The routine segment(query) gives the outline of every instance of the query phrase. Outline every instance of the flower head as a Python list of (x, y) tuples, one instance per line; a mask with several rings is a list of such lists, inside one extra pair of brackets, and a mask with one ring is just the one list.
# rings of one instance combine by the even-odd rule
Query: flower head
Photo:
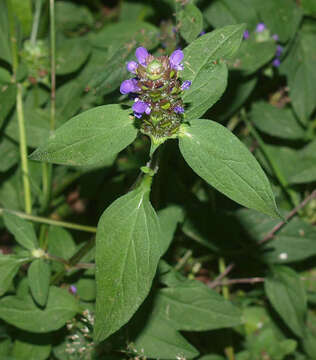
[(138, 59), (139, 64), (146, 66), (146, 60), (149, 55), (149, 54), (146, 48), (142, 47), (138, 47), (136, 50), (135, 54), (137, 59)]
[(263, 23), (258, 23), (256, 28), (256, 32), (259, 33), (263, 32), (266, 28), (266, 25)]
[(136, 92), (140, 90), (138, 87), (137, 83), (138, 83), (136, 79), (128, 79), (123, 81), (120, 87), (120, 90), (121, 94), (126, 94)]
[(183, 66), (181, 63), (181, 62), (183, 59), (184, 55), (182, 51), (178, 49), (179, 50), (176, 50), (170, 55), (169, 60), (170, 64), (172, 69), (179, 70), (183, 70)]

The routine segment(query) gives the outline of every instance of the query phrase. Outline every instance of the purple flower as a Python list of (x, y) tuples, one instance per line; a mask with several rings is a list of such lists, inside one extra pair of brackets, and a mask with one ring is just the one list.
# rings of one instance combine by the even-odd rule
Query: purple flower
[(139, 91), (140, 90), (137, 85), (137, 80), (135, 79), (130, 79), (128, 80), (124, 80), (121, 85), (120, 88), (121, 95), (122, 94), (126, 94)]
[(272, 65), (277, 68), (278, 67), (279, 67), (281, 63), (279, 59), (277, 58), (273, 60)]
[(175, 113), (182, 114), (184, 113), (184, 108), (181, 106), (177, 106), (173, 109)]
[(245, 40), (249, 38), (250, 35), (248, 30), (245, 30), (243, 34), (243, 37)]
[(276, 41), (280, 40), (279, 39), (279, 36), (277, 34), (273, 34), (275, 35), (272, 35), (272, 38)]
[(69, 289), (72, 294), (76, 294), (77, 293), (77, 289), (76, 286), (72, 285), (70, 285)]
[(146, 66), (146, 60), (149, 55), (149, 54), (146, 48), (142, 47), (138, 47), (136, 50), (135, 54), (138, 61), (141, 65)]
[(170, 55), (169, 59), (170, 63), (172, 69), (179, 70), (183, 70), (183, 66), (181, 63), (181, 62), (183, 59), (184, 55), (182, 51), (180, 50), (176, 50)]
[(199, 33), (198, 37), (200, 37), (206, 34), (207, 33), (203, 30)]
[(283, 51), (283, 47), (279, 45), (277, 45), (276, 52), (276, 57), (280, 57), (282, 55)]
[(265, 24), (263, 23), (258, 23), (256, 28), (256, 32), (259, 33), (263, 32), (266, 28)]
[(128, 71), (135, 74), (136, 72), (136, 68), (137, 70), (138, 65), (135, 61), (131, 61), (127, 63), (126, 67)]
[(189, 89), (191, 85), (191, 81), (187, 80), (185, 81), (184, 81), (181, 87), (181, 90), (185, 90)]
[(134, 111), (134, 115), (138, 118), (140, 118), (144, 112), (145, 113), (148, 115), (150, 114), (151, 110), (151, 109), (148, 103), (141, 101), (138, 100), (137, 102), (136, 100), (132, 107), (133, 111)]

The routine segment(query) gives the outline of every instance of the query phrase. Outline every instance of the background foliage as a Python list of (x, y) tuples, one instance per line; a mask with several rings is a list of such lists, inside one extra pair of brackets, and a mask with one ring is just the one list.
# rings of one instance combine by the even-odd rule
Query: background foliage
[[(0, 227), (0, 360), (136, 359), (263, 360), (304, 360), (316, 358), (316, 229), (316, 72), (316, 4), (314, 0), (230, 0), (194, 1), (186, 0), (118, 1), (0, 0)], [(135, 48), (144, 46), (155, 55), (170, 55), (177, 47), (184, 50), (184, 68), (180, 77), (193, 83), (182, 98), (187, 107), (177, 139), (168, 140), (156, 150), (148, 136), (139, 133), (130, 110), (131, 100), (119, 92), (119, 86), (128, 76), (125, 63), (134, 59)], [(150, 160), (150, 149), (155, 151)]]

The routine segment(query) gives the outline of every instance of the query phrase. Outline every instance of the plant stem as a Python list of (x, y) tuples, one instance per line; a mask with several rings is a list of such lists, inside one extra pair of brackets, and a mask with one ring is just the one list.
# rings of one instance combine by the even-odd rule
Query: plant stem
[[(93, 238), (89, 241), (72, 256), (68, 263), (70, 267), (76, 267), (76, 266), (79, 262), (95, 245), (95, 238)], [(51, 281), (52, 284), (58, 284), (63, 278), (66, 274), (66, 269), (63, 269), (63, 270), (55, 274)]]
[(97, 229), (97, 228), (89, 226), (72, 223), (50, 219), (48, 218), (31, 215), (24, 213), (12, 210), (1, 208), (0, 209), (0, 215), (2, 215), (4, 211), (6, 211), (15, 215), (23, 219), (32, 221), (44, 224), (52, 225), (62, 227), (86, 232), (95, 233)]
[(34, 19), (33, 20), (32, 28), (30, 40), (31, 44), (34, 46), (36, 42), (38, 31), (40, 18), (41, 12), (41, 5), (42, 1), (40, 0), (36, 0), (35, 7)]
[(297, 197), (295, 193), (290, 189), (288, 188), (288, 184), (283, 174), (274, 160), (273, 156), (271, 156), (268, 149), (258, 133), (252, 125), (247, 116), (246, 113), (245, 109), (241, 109), (241, 116), (246, 125), (250, 132), (256, 140), (259, 145), (262, 152), (264, 156), (268, 162), (279, 182), (281, 186), (281, 187), (291, 202), (293, 206), (297, 205)]
[(276, 232), (279, 231), (282, 226), (304, 207), (306, 206), (308, 202), (315, 198), (316, 198), (316, 190), (315, 190), (307, 197), (297, 206), (285, 217), (285, 220), (280, 222), (276, 225), (273, 228), (263, 239), (258, 242), (258, 244), (260, 244), (264, 243), (269, 240), (273, 238)]
[[(19, 143), (21, 163), (24, 198), (25, 210), (29, 215), (32, 211), (32, 205), (30, 184), (29, 179), (29, 175), (27, 155), (27, 148), (25, 126), (23, 108), (22, 85), (17, 83), (16, 106), (19, 134)], [(15, 22), (13, 8), (10, 0), (7, 0), (8, 14), (10, 30), (10, 36), (12, 56), (12, 60), (13, 78), (16, 83), (18, 64), (18, 58), (17, 43)]]
[(17, 114), (19, 133), (19, 142), (21, 162), (22, 176), (24, 192), (25, 213), (31, 214), (32, 210), (31, 190), (30, 186), (29, 177), (28, 161), (27, 156), (27, 149), (25, 127), (23, 108), (22, 91), (22, 85), (17, 83)]
[[(219, 259), (219, 269), (220, 273), (222, 276), (223, 281), (225, 281), (225, 276), (228, 272), (226, 268), (225, 260), (222, 256)], [(228, 359), (229, 360), (235, 360), (234, 349), (233, 345), (229, 345), (225, 347), (225, 353)], [(223, 297), (228, 301), (230, 296), (228, 284), (224, 284), (222, 288)], [(231, 333), (228, 329), (227, 331), (229, 331), (227, 336), (228, 338), (228, 343), (232, 344), (232, 340)]]

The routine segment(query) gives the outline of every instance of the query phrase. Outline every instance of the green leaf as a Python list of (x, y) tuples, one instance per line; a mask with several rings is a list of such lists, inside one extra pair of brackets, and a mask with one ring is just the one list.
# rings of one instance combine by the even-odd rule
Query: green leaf
[(215, 291), (209, 288), (201, 282), (194, 280), (190, 280), (183, 278), (179, 283), (167, 288), (160, 289), (155, 299), (155, 311), (161, 318), (169, 321), (171, 326), (178, 330), (193, 331), (201, 331), (232, 327), (241, 324), (241, 313), (238, 308), (232, 305), (232, 303), (226, 300)]
[[(232, 57), (239, 47), (241, 42), (244, 29), (244, 24), (240, 25), (233, 25), (218, 29), (210, 33), (206, 34), (194, 41), (184, 49), (184, 69), (182, 73), (182, 78), (186, 80), (190, 80), (192, 83), (191, 89), (184, 93), (183, 102), (189, 102), (189, 107), (186, 112), (187, 119), (198, 118), (220, 98), (226, 87), (227, 77), (227, 72), (226, 65), (220, 60)], [(211, 80), (213, 86), (208, 86)]]
[(110, 49), (112, 53), (122, 47), (128, 46), (143, 46), (149, 49), (154, 48), (158, 43), (158, 35), (159, 31), (158, 28), (151, 24), (145, 22), (137, 21), (127, 21), (113, 24), (105, 27), (99, 32), (94, 36), (91, 37), (91, 41), (94, 46), (103, 48), (105, 47)]
[(77, 289), (77, 293), (80, 298), (84, 301), (91, 301), (95, 300), (96, 296), (96, 283), (94, 279), (85, 278), (81, 278), (77, 283), (76, 285)]
[[(26, 131), (27, 145), (34, 148), (43, 144), (48, 137), (50, 133), (49, 126), (50, 115), (48, 111), (41, 109), (36, 109), (28, 107), (24, 109), (25, 131)], [(21, 141), (20, 140), (18, 122), (17, 118), (17, 114), (15, 113), (9, 122), (5, 129), (5, 134), (10, 137), (17, 142)]]
[[(314, 227), (306, 222), (299, 218), (294, 218), (282, 227), (274, 236), (270, 241), (262, 245), (262, 256), (265, 261), (269, 263), (276, 263), (283, 264), (303, 260), (316, 255), (316, 244), (314, 240), (316, 236), (316, 231)], [(242, 226), (244, 231), (249, 237), (253, 241), (259, 242), (265, 238), (278, 223), (278, 220), (272, 219), (264, 215), (248, 209), (242, 209), (234, 213), (238, 221)]]
[(224, 194), (242, 205), (262, 212), (273, 217), (279, 217), (273, 194), (268, 179), (257, 161), (245, 146), (239, 139), (223, 126), (213, 121), (200, 119), (191, 121), (191, 126), (182, 126), (179, 141), (180, 150), (186, 161), (195, 172), (211, 185)]
[(212, 25), (217, 28), (222, 26), (241, 23), (246, 23), (248, 29), (254, 27), (259, 21), (259, 20), (255, 4), (253, 0), (240, 0), (237, 2), (233, 2), (229, 0), (214, 0), (208, 5), (206, 9), (203, 13), (207, 21)]
[(5, 224), (8, 229), (14, 236), (16, 241), (22, 246), (29, 250), (37, 249), (38, 245), (37, 238), (34, 229), (33, 224), (11, 213), (4, 211), (3, 216)]
[(180, 354), (186, 359), (191, 359), (196, 357), (199, 353), (180, 333), (171, 326), (169, 322), (164, 319), (162, 319), (158, 316), (150, 316), (141, 332), (132, 343), (131, 349), (141, 356), (145, 356), (149, 358), (158, 359), (158, 358), (167, 359), (176, 359)]
[(0, 300), (0, 318), (12, 325), (24, 330), (37, 333), (44, 333), (60, 329), (65, 323), (76, 315), (81, 309), (75, 297), (69, 294), (67, 290), (52, 286), (50, 289), (47, 304), (43, 310), (37, 307), (32, 300), (31, 295), (25, 298), (21, 298), (16, 296), (9, 296), (5, 297)]
[(31, 31), (32, 23), (32, 1), (30, 0), (22, 0), (24, 1), (16, 0), (9, 0), (11, 1), (11, 5), (21, 25), (23, 34), (25, 37), (30, 35)]
[(305, 14), (311, 15), (315, 17), (316, 15), (316, 2), (315, 4), (314, 0), (302, 0), (301, 3), (301, 5), (304, 10)]
[(0, 165), (0, 172), (4, 172), (8, 170), (19, 161), (19, 150), (17, 145), (12, 141), (6, 137), (2, 137), (0, 141), (0, 153), (2, 157), (2, 159)]
[(304, 139), (305, 135), (304, 129), (300, 125), (297, 121), (292, 112), (290, 108), (277, 108), (265, 102), (258, 102), (253, 104), (252, 108), (251, 117), (252, 121), (257, 128), (263, 132), (273, 136), (285, 139)]
[(273, 274), (265, 280), (265, 291), (272, 305), (284, 322), (297, 336), (302, 337), (304, 336), (305, 326), (305, 320), (307, 309), (306, 295), (304, 286), (298, 274), (290, 268), (283, 266), (279, 266), (274, 268)]
[(97, 289), (96, 312), (95, 341), (100, 342), (116, 331), (129, 320), (147, 296), (151, 286), (162, 251), (160, 245), (160, 230), (159, 221), (155, 212), (150, 203), (149, 198), (150, 187), (147, 183), (150, 178), (148, 175), (140, 187), (115, 201), (101, 216), (98, 226), (96, 240), (96, 273)]
[(0, 58), (4, 60), (9, 63), (11, 63), (11, 49), (9, 35), (9, 26), (7, 8), (7, 2), (5, 1), (0, 1)]
[(16, 101), (16, 85), (14, 84), (9, 84), (11, 85), (7, 85), (0, 88), (0, 127), (2, 126), (3, 122), (8, 114), (9, 114), (14, 105)]
[(251, 38), (246, 41), (243, 41), (237, 53), (230, 63), (232, 69), (241, 70), (247, 75), (249, 75), (253, 73), (262, 67), (270, 61), (274, 57), (276, 50), (276, 45), (275, 41), (271, 40), (262, 42), (258, 42)]
[(22, 264), (26, 262), (27, 259), (14, 255), (2, 255), (0, 252), (0, 296), (1, 296), (10, 288), (13, 279)]
[(292, 38), (297, 30), (301, 20), (302, 16), (302, 12), (295, 2), (291, 0), (267, 0), (263, 2), (259, 1), (257, 2), (259, 11), (259, 15), (261, 19), (266, 25), (272, 34), (278, 34), (279, 38), (282, 43), (286, 42)]
[(183, 221), (184, 217), (183, 211), (181, 207), (175, 205), (171, 205), (159, 211), (158, 214), (161, 230), (161, 243), (162, 253), (165, 253), (169, 247), (173, 239), (174, 233), (177, 227), (178, 223)]
[(89, 42), (85, 39), (79, 38), (75, 38), (69, 39), (65, 38), (61, 38), (56, 45), (56, 55), (57, 53), (56, 62), (56, 75), (65, 75), (74, 72), (80, 68), (84, 64), (88, 57), (91, 51), (91, 47)]
[(51, 271), (50, 270), (50, 265), (43, 259), (35, 259), (31, 264), (28, 270), (28, 276), (29, 284), (32, 295), (35, 300), (40, 306), (44, 306), (46, 304), (49, 292), (50, 278)]
[(61, 31), (68, 31), (75, 30), (81, 26), (93, 26), (93, 17), (91, 13), (87, 7), (82, 5), (83, 4), (78, 5), (74, 3), (70, 2), (62, 1), (58, 1), (55, 5), (56, 28)]
[(118, 153), (130, 144), (136, 138), (137, 132), (132, 120), (128, 115), (130, 111), (123, 110), (117, 105), (107, 105), (97, 107), (77, 115), (59, 128), (48, 138), (47, 142), (30, 155), (31, 160), (36, 160), (60, 164), (81, 166), (96, 165), (100, 164)]
[(308, 118), (315, 108), (316, 100), (316, 75), (314, 71), (316, 64), (316, 53), (315, 34), (311, 32), (309, 33), (301, 32), (297, 37), (288, 55), (280, 69), (282, 73), (285, 73), (287, 77), (290, 90), (290, 95), (293, 107), (300, 120), (303, 124), (307, 124)]
[(48, 357), (50, 353), (51, 349), (51, 345), (49, 344), (37, 344), (29, 342), (18, 340), (17, 339), (14, 343), (13, 347), (12, 352), (13, 357), (17, 360), (46, 360)]
[(188, 3), (184, 8), (184, 9), (179, 12), (178, 19), (180, 26), (180, 33), (183, 38), (189, 43), (191, 42), (199, 35), (203, 28), (203, 17), (201, 12), (194, 4)]

